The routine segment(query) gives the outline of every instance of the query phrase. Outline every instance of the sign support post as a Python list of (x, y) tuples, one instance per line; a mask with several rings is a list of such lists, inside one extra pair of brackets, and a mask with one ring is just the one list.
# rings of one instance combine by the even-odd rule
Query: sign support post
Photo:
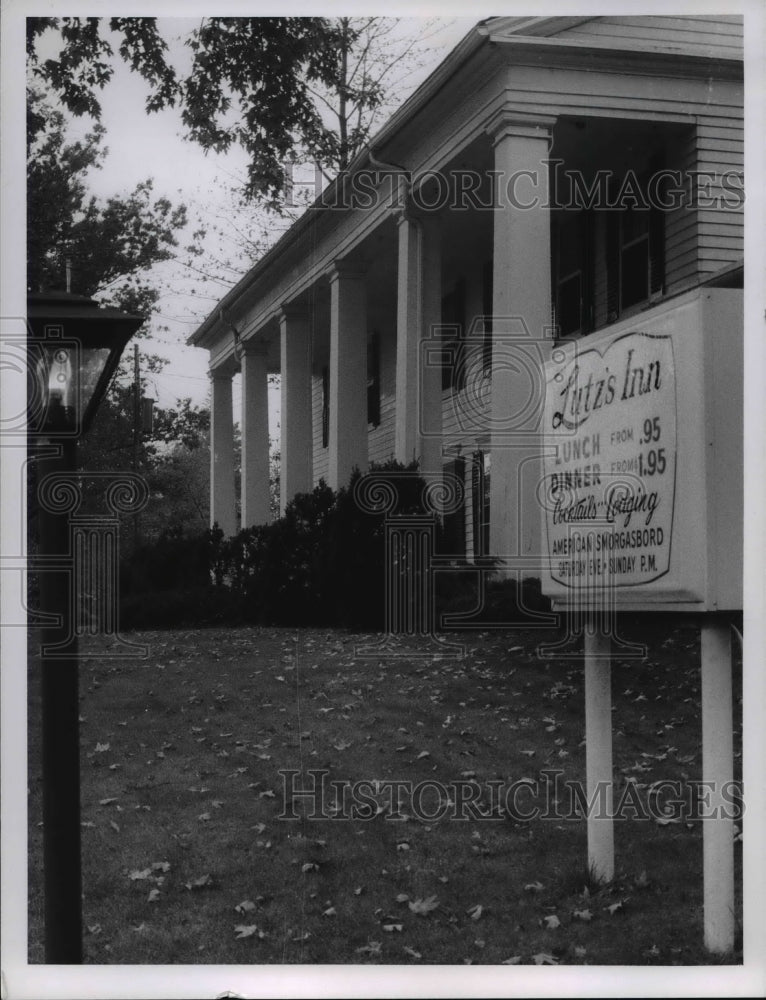
[(702, 773), (705, 794), (703, 809), (704, 946), (711, 952), (724, 953), (733, 950), (735, 929), (734, 906), (734, 826), (723, 795), (724, 789), (732, 787), (733, 769), (731, 648), (730, 626), (718, 617), (706, 616), (701, 628)]
[(597, 627), (598, 616), (589, 616), (585, 623), (584, 639), (586, 777), (588, 812), (587, 822), (588, 864), (590, 872), (601, 882), (610, 882), (614, 875), (614, 835), (612, 809), (613, 793), (612, 748), (611, 659), (611, 638)]

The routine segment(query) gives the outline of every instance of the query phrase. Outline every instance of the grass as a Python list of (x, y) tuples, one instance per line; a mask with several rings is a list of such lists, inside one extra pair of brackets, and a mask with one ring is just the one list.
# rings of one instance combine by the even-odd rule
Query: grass
[[(332, 809), (339, 792), (352, 781), (436, 780), (453, 795), (456, 781), (491, 810), (491, 782), (538, 781), (538, 795), (521, 788), (520, 808), (543, 802), (544, 781), (584, 781), (582, 663), (575, 655), (545, 663), (535, 655), (539, 631), (465, 633), (466, 657), (357, 658), (354, 646), (376, 639), (334, 632), (244, 628), (132, 634), (151, 648), (148, 660), (98, 659), (84, 661), (81, 671), (81, 723), (84, 947), (87, 963), (402, 963), (709, 964), (717, 961), (702, 948), (702, 823), (691, 815), (678, 822), (627, 819), (615, 823), (615, 879), (603, 886), (588, 871), (584, 819), (525, 819), (495, 810), (492, 819), (421, 819), (406, 796), (396, 819), (384, 806), (372, 819), (350, 819)], [(700, 779), (699, 643), (695, 629), (653, 628), (644, 660), (613, 662), (615, 798), (632, 782), (643, 797), (652, 781)], [(30, 657), (30, 962), (42, 962), (41, 835), (39, 760), (39, 659)], [(283, 804), (283, 769), (297, 770), (296, 788), (308, 786), (310, 768), (326, 772), (326, 818), (311, 818), (312, 800), (299, 795)], [(434, 786), (424, 787), (422, 805), (433, 813), (439, 802)], [(739, 848), (737, 906), (741, 905)], [(741, 962), (739, 950), (725, 960)]]

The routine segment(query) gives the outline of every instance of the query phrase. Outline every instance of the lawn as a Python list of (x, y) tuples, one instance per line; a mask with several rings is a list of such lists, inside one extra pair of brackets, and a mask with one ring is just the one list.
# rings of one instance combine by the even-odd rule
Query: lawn
[[(133, 633), (129, 638), (150, 645), (147, 660), (87, 659), (81, 669), (81, 725), (84, 949), (87, 963), (700, 964), (716, 962), (702, 947), (702, 823), (692, 813), (661, 812), (615, 822), (616, 878), (605, 888), (588, 879), (584, 818), (567, 818), (568, 782), (585, 782), (582, 662), (572, 654), (544, 662), (535, 654), (539, 643), (555, 637), (535, 630), (469, 632), (449, 637), (465, 646), (464, 657), (400, 646), (399, 655), (357, 656), (358, 648), (381, 638), (317, 630), (231, 628)], [(660, 624), (635, 634), (649, 645), (644, 660), (613, 661), (615, 800), (628, 793), (645, 803), (652, 782), (700, 779), (699, 638), (693, 627), (670, 630)], [(30, 656), (30, 901), (29, 962), (42, 962), (41, 833), (39, 761), (39, 657)], [(414, 800), (403, 785), (397, 802), (391, 781), (420, 785)], [(322, 800), (299, 793), (325, 781)], [(740, 847), (737, 843), (737, 904), (741, 905)], [(737, 722), (734, 745), (739, 767), (741, 731)], [(741, 718), (741, 695), (736, 682), (736, 718)]]

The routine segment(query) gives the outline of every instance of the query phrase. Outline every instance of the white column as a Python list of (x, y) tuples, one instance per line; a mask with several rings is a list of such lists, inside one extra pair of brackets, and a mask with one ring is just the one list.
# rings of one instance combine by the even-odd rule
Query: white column
[(242, 387), (241, 414), (241, 521), (243, 528), (270, 522), (268, 394), (268, 377), (265, 352), (262, 346), (245, 343), (241, 361)]
[(614, 875), (613, 774), (612, 749), (611, 652), (610, 636), (598, 632), (594, 623), (589, 621), (585, 626), (584, 643), (586, 754), (586, 792), (589, 811), (587, 820), (588, 866), (598, 881), (610, 882)]
[(232, 375), (213, 371), (211, 375), (211, 439), (210, 518), (211, 528), (216, 522), (227, 537), (235, 534), (237, 529), (236, 518), (234, 478), (234, 442), (232, 400)]
[(727, 953), (733, 948), (735, 939), (734, 860), (734, 828), (730, 796), (733, 779), (733, 705), (731, 667), (731, 642), (729, 625), (711, 618), (703, 623), (701, 633), (702, 769), (704, 802), (702, 827), (703, 831), (704, 938), (707, 950), (716, 953)]
[(306, 315), (285, 307), (280, 317), (281, 355), (281, 404), (280, 511), (284, 512), (288, 502), (299, 492), (309, 492), (312, 486), (312, 405), (311, 368), (311, 329)]
[[(542, 469), (539, 444), (542, 427), (539, 410), (526, 405), (537, 392), (542, 403), (543, 374), (541, 366), (549, 351), (551, 311), (551, 262), (547, 156), (553, 119), (536, 120), (500, 113), (488, 128), (494, 138), (496, 185), (494, 220), (492, 410), (491, 433), (491, 553), (508, 557), (512, 567), (514, 556), (536, 556), (541, 554), (540, 515), (535, 492)], [(535, 385), (533, 373), (539, 369), (539, 381)], [(539, 575), (539, 570), (532, 569), (529, 575)], [(517, 363), (523, 353), (523, 364)]]
[(330, 337), (329, 486), (335, 490), (347, 485), (353, 469), (357, 467), (364, 472), (368, 463), (367, 438), (367, 304), (365, 277), (362, 269), (349, 263), (338, 261), (330, 276), (331, 300)]
[(441, 461), (441, 369), (432, 350), (432, 361), (428, 363), (428, 351), (424, 349), (430, 338), (430, 331), (439, 324), (441, 316), (441, 268), (439, 223), (435, 218), (414, 219), (407, 213), (401, 212), (398, 221), (397, 344), (396, 369), (396, 408), (395, 453), (397, 460), (404, 463), (417, 459), (423, 472), (439, 473)]

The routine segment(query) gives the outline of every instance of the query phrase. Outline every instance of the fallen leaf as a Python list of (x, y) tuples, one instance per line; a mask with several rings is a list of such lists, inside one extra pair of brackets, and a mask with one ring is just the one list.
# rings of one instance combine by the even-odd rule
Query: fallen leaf
[(337, 913), (336, 909), (333, 905), (327, 908), (327, 909), (323, 911), (323, 916), (335, 916)]
[(158, 900), (160, 895), (159, 889), (153, 888), (150, 892), (148, 896), (148, 902), (154, 902)]
[(256, 909), (256, 904), (250, 900), (245, 900), (234, 907), (235, 911), (243, 915)]
[(210, 874), (205, 874), (197, 879), (184, 884), (189, 891), (197, 888), (203, 888), (212, 885), (212, 880)]
[(384, 932), (401, 932), (403, 928), (403, 924), (399, 923), (391, 923), (382, 925)]
[(517, 955), (518, 956), (513, 956), (503, 961), (501, 964), (506, 965), (516, 965), (520, 964), (522, 960), (521, 956)]
[(104, 806), (109, 805), (119, 800), (115, 797), (110, 798), (106, 798), (99, 800), (99, 805)]
[(119, 833), (120, 831), (120, 827), (114, 820), (110, 820), (110, 825), (115, 831)]
[(409, 897), (406, 893), (401, 893), (396, 896), (396, 901), (399, 903), (403, 903), (409, 901)]
[(546, 953), (538, 953), (532, 956), (536, 965), (557, 965), (558, 963), (557, 959), (553, 955)]
[(542, 891), (544, 887), (542, 883), (538, 881), (530, 883), (524, 885), (524, 891), (529, 892), (538, 892)]
[(414, 913), (420, 915), (425, 915), (437, 908), (439, 904), (436, 896), (432, 895), (424, 899), (420, 898), (414, 900), (408, 903), (409, 909)]
[(422, 759), (427, 757), (431, 757), (429, 751), (425, 750), (423, 750), (417, 755), (416, 759)]
[(557, 915), (554, 914), (543, 917), (542, 923), (544, 923), (546, 929), (555, 929), (561, 926), (560, 920)]
[(243, 939), (251, 937), (255, 935), (257, 931), (257, 925), (238, 925), (234, 928), (236, 939)]
[(403, 951), (411, 957), (417, 959), (423, 958), (422, 957), (421, 953), (412, 948), (408, 946), (404, 946)]
[(109, 743), (103, 743), (97, 742), (94, 752), (98, 753), (102, 753), (107, 751), (111, 748)]
[(152, 876), (152, 872), (151, 867), (143, 870), (135, 870), (131, 872), (128, 876), (130, 880), (142, 880), (150, 878)]
[(623, 901), (621, 900), (617, 902), (606, 907), (605, 908), (612, 916), (620, 910), (623, 909)]
[(593, 916), (592, 912), (588, 909), (578, 909), (573, 912), (573, 917), (582, 921), (587, 922), (592, 920)]
[(152, 871), (161, 871), (167, 873), (170, 869), (170, 863), (166, 861), (162, 861), (160, 862), (156, 862), (151, 865)]
[(476, 921), (480, 919), (482, 915), (483, 911), (483, 907), (481, 904), (477, 904), (469, 908), (466, 912), (472, 920)]
[(381, 955), (382, 942), (370, 940), (367, 945), (361, 946), (356, 949), (356, 953), (374, 955)]

